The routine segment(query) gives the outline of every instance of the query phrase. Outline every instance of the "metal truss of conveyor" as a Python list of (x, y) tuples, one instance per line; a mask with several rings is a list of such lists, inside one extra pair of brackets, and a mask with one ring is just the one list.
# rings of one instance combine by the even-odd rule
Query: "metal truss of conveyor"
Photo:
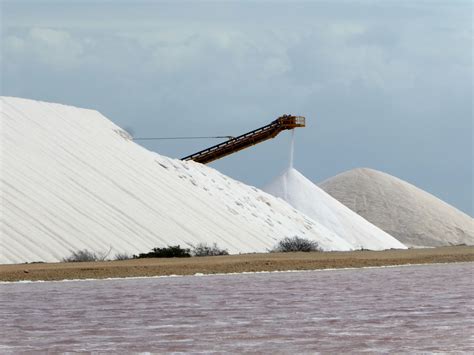
[(290, 130), (299, 127), (305, 127), (305, 117), (289, 115), (284, 115), (267, 125), (224, 142), (198, 152), (181, 159), (184, 160), (192, 160), (201, 163), (206, 164), (226, 156), (275, 137), (281, 132), (285, 130)]

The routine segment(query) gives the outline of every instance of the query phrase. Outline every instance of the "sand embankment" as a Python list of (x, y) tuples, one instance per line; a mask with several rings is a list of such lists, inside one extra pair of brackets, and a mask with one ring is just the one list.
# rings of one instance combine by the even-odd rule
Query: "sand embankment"
[(41, 280), (89, 279), (170, 275), (192, 275), (198, 273), (210, 274), (219, 273), (233, 273), (263, 271), (308, 270), (322, 269), (417, 264), (460, 262), (474, 262), (474, 246), (458, 246), (423, 249), (342, 252), (253, 254), (213, 257), (198, 257), (179, 259), (146, 259), (119, 261), (68, 263), (52, 263), (0, 265), (0, 281)]

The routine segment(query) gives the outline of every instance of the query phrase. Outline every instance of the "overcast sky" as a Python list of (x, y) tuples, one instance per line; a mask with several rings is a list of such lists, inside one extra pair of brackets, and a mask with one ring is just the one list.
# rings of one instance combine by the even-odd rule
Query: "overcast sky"
[[(98, 110), (114, 122), (140, 136), (237, 135), (259, 127), (286, 113), (307, 116), (308, 127), (296, 131), (295, 167), (315, 183), (355, 167), (368, 167), (384, 171), (417, 185), (472, 215), (473, 183), (472, 1), (462, 1), (228, 1), (26, 1), (2, 1), (2, 94), (69, 104)], [(284, 133), (273, 140), (225, 158), (211, 165), (232, 177), (260, 187), (279, 174), (288, 165), (289, 133)], [(147, 148), (172, 157), (179, 158), (218, 142), (210, 141), (155, 141), (144, 144)]]

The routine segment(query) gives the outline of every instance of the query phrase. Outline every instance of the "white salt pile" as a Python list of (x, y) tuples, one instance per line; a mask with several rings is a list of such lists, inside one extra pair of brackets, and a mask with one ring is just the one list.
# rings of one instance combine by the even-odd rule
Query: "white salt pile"
[(355, 169), (336, 176), (320, 184), (321, 188), (348, 207), (408, 246), (441, 246), (465, 244), (474, 246), (474, 219), (432, 195), (404, 181), (385, 173), (369, 169)]
[(232, 253), (264, 252), (273, 247), (281, 238), (299, 235), (315, 240), (326, 250), (350, 250), (351, 245), (317, 222), (312, 220), (283, 202), (257, 189), (235, 181), (204, 165), (170, 159), (147, 150), (131, 141), (127, 133), (96, 111), (17, 98), (3, 97), (1, 101), (0, 212), (0, 263), (15, 263), (39, 261), (58, 261), (76, 251), (84, 249), (101, 253), (111, 249), (110, 254), (148, 252), (151, 248), (179, 244), (184, 247), (201, 243), (214, 243)]
[(375, 226), (336, 200), (310, 181), (295, 169), (291, 167), (264, 188), (263, 190), (277, 197), (281, 198), (297, 209), (335, 233), (349, 243), (353, 249), (361, 249), (380, 250), (393, 248), (400, 249), (407, 249), (404, 245), (388, 234)]

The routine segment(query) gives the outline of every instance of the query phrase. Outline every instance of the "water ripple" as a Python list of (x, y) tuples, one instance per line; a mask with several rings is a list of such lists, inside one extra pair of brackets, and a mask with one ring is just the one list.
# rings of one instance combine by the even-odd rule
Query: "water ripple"
[(320, 352), (324, 353), (371, 352), (474, 352), (473, 327), (473, 264), (453, 264), (379, 269), (339, 270), (327, 272), (271, 273), (205, 277), (151, 278), (82, 282), (28, 283), (0, 284), (1, 352), (40, 351), (63, 352), (67, 351), (174, 352), (228, 352), (289, 353)]

